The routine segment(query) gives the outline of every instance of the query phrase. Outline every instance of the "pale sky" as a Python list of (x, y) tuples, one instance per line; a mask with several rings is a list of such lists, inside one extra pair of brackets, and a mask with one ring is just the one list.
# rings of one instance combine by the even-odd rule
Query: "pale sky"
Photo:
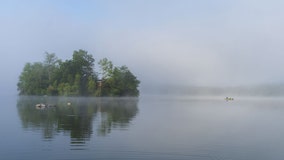
[(7, 0), (0, 2), (0, 47), (2, 56), (0, 66), (1, 75), (0, 86), (2, 93), (17, 94), (16, 85), (20, 74), (26, 62), (42, 61), (44, 57), (44, 52), (55, 53), (61, 60), (70, 59), (74, 50), (83, 49), (92, 54), (97, 61), (104, 57), (113, 61), (114, 65), (126, 65), (137, 77), (141, 82), (141, 91), (149, 86), (170, 85), (177, 84), (187, 86), (197, 85), (202, 86), (232, 86), (271, 83), (284, 83), (284, 77), (284, 30), (284, 9), (284, 1), (280, 0), (142, 0)]

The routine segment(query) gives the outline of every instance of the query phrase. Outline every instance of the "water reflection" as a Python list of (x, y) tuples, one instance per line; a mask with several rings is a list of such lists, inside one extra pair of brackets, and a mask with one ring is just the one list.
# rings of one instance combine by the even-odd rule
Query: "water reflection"
[[(20, 96), (17, 102), (18, 113), (24, 129), (36, 131), (41, 131), (45, 140), (51, 140), (57, 135), (61, 134), (70, 136), (72, 145), (79, 146), (83, 143), (90, 140), (92, 134), (95, 132), (99, 135), (104, 136), (111, 132), (112, 129), (127, 129), (129, 124), (137, 114), (138, 110), (137, 104), (139, 99), (135, 98), (81, 98), (59, 97), (50, 97)], [(47, 106), (43, 108), (36, 107), (36, 105), (41, 103)]]

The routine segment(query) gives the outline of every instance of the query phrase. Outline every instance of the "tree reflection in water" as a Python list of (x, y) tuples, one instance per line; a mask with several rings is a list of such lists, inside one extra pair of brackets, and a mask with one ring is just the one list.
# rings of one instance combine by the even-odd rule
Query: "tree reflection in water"
[[(70, 134), (71, 142), (74, 144), (88, 141), (93, 133), (93, 127), (96, 127), (98, 135), (104, 136), (111, 132), (112, 129), (125, 129), (136, 115), (138, 111), (137, 102), (138, 104), (138, 98), (84, 98), (62, 97), (49, 97), (27, 96), (20, 96), (17, 103), (18, 112), (24, 129), (42, 131), (44, 139), (51, 139), (58, 134)], [(50, 107), (42, 109), (38, 109), (34, 106), (39, 103), (49, 104), (52, 106)]]

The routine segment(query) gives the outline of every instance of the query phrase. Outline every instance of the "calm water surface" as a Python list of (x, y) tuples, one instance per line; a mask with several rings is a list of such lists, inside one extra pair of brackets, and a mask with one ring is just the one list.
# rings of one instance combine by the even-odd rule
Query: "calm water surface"
[[(226, 101), (221, 97), (209, 98), (157, 96), (142, 96), (138, 98), (81, 98), (59, 97), (27, 97), (7, 96), (2, 98), (0, 117), (1, 132), (0, 155), (4, 160), (19, 159), (63, 160), (76, 159), (84, 160), (95, 159), (124, 159), (186, 160), (190, 159), (197, 160), (277, 160), (284, 158), (284, 98), (237, 98), (233, 101)], [(36, 103), (45, 103), (57, 106), (43, 109), (35, 108)]]

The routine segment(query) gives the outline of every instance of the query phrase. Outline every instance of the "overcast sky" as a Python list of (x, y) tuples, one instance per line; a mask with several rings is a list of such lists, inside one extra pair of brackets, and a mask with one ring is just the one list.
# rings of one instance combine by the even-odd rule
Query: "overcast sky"
[(17, 94), (16, 85), (19, 76), (26, 62), (42, 61), (44, 57), (44, 52), (56, 53), (61, 60), (70, 59), (74, 50), (83, 49), (88, 51), (97, 60), (107, 56), (116, 65), (127, 65), (130, 69), (141, 81), (141, 90), (149, 86), (178, 84), (188, 86), (194, 85), (205, 86), (232, 86), (284, 82), (284, 30), (284, 9), (283, 11), (284, 1), (280, 0), (192, 0), (17, 0), (2, 0), (0, 4), (0, 31), (1, 73), (0, 88), (2, 92)]

